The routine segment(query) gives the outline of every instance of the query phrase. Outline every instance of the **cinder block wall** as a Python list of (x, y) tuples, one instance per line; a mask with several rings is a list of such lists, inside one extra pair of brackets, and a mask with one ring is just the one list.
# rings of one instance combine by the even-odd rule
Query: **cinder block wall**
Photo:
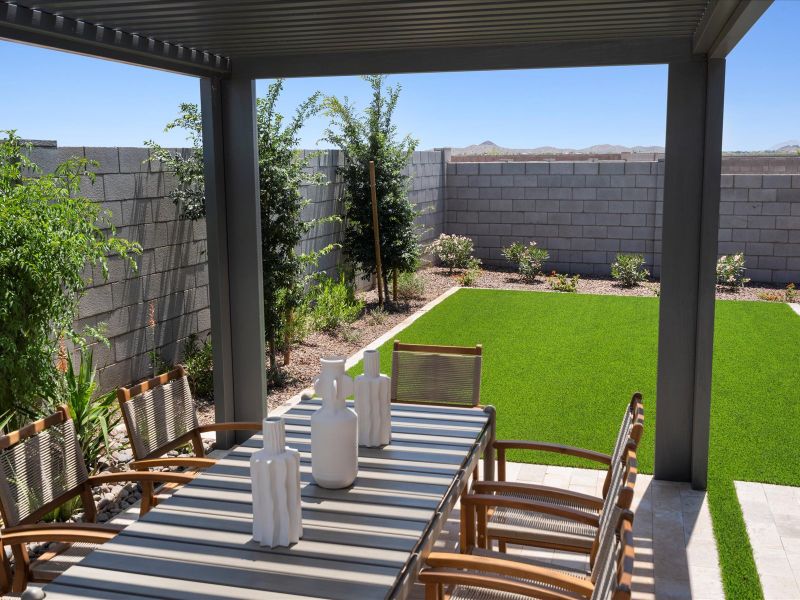
[[(591, 275), (607, 275), (617, 252), (643, 254), (650, 269), (657, 277), (660, 273), (664, 162), (600, 162), (566, 162), (448, 163), (446, 232), (470, 236), (475, 242), (477, 255), (487, 264), (507, 265), (500, 253), (502, 248), (515, 241), (535, 241), (548, 250), (551, 256), (547, 269)], [(745, 252), (749, 277), (756, 281), (781, 283), (800, 280), (800, 175), (724, 175), (722, 179), (720, 238), (719, 253)]]
[[(175, 362), (181, 359), (184, 342), (193, 332), (204, 338), (210, 329), (206, 228), (204, 220), (193, 222), (180, 219), (177, 208), (167, 196), (177, 183), (173, 174), (164, 171), (160, 164), (148, 162), (149, 152), (146, 148), (123, 148), (59, 147), (43, 145), (33, 147), (31, 158), (46, 172), (52, 172), (59, 163), (72, 156), (83, 156), (100, 162), (95, 183), (83, 182), (82, 193), (111, 212), (117, 235), (142, 244), (143, 252), (135, 261), (138, 269), (132, 269), (120, 258), (110, 258), (108, 279), (104, 280), (99, 269), (86, 275), (92, 280), (79, 306), (78, 327), (105, 323), (105, 333), (110, 342), (108, 347), (99, 343), (92, 346), (101, 386), (104, 390), (132, 383), (151, 374), (149, 352), (154, 346), (165, 360)], [(428, 242), (444, 230), (444, 167), (442, 152), (415, 152), (406, 170), (413, 178), (410, 199), (426, 213), (419, 218), (420, 227), (425, 229), (424, 240)], [(305, 210), (304, 219), (318, 218), (341, 213), (341, 184), (337, 182), (336, 167), (342, 159), (340, 151), (332, 150), (319, 153), (310, 152), (310, 169), (323, 172), (328, 184), (304, 187), (303, 193), (312, 201)], [(300, 247), (304, 250), (317, 249), (342, 240), (342, 223), (329, 223), (311, 231)], [(335, 251), (320, 260), (320, 269), (334, 275), (341, 260), (341, 251)], [(154, 307), (157, 324), (154, 334), (146, 328), (151, 303)]]

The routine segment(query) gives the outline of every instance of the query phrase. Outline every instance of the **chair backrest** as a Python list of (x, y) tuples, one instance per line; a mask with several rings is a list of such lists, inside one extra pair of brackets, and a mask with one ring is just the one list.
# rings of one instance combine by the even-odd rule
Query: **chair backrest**
[[(631, 509), (634, 496), (638, 465), (635, 447), (631, 443), (625, 450), (622, 459), (624, 467), (617, 472), (612, 479), (609, 491), (603, 502), (599, 518), (599, 526), (590, 557), (590, 563), (594, 565), (600, 563), (604, 560), (604, 553), (609, 551), (608, 539), (614, 536), (614, 531), (619, 519), (619, 515)], [(593, 570), (593, 579), (597, 575)]]
[(180, 366), (171, 371), (129, 388), (118, 388), (118, 399), (135, 459), (140, 460), (161, 456), (173, 449), (191, 442), (194, 446), (195, 453), (202, 453), (202, 442), (198, 448), (196, 430), (199, 426), (196, 409), (184, 368)]
[(474, 407), (479, 405), (482, 361), (482, 346), (466, 347), (404, 344), (395, 340), (392, 357), (391, 402), (423, 403)]
[(635, 557), (634, 552), (633, 523), (633, 514), (629, 511), (625, 511), (618, 515), (618, 519), (615, 523), (615, 531), (607, 538), (608, 551), (604, 553), (602, 562), (598, 561), (593, 570), (593, 576), (594, 588), (590, 600), (630, 600), (632, 591), (632, 583)]
[(61, 406), (55, 413), (8, 434), (0, 436), (0, 508), (5, 526), (35, 523), (50, 511), (83, 492), (89, 476), (73, 422), (65, 406)]
[(607, 476), (604, 483), (603, 496), (607, 496), (611, 479), (614, 474), (614, 470), (623, 470), (623, 456), (626, 449), (632, 442), (634, 450), (641, 440), (644, 424), (644, 408), (641, 394), (637, 392), (633, 394), (631, 401), (626, 407), (611, 456), (611, 462)]

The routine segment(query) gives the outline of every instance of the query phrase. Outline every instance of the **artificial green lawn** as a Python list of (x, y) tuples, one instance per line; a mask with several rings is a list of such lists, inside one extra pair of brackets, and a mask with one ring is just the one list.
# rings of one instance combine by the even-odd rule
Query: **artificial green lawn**
[[(639, 452), (640, 469), (651, 474), (653, 465), (658, 314), (658, 298), (649, 298), (462, 289), (413, 323), (398, 336), (403, 342), (460, 345), (484, 344), (484, 363), (481, 400), (498, 408), (498, 438), (537, 439), (564, 443), (609, 452), (617, 431), (622, 412), (633, 391), (644, 393), (646, 430)], [(800, 485), (800, 318), (785, 304), (717, 301), (716, 314), (709, 487), (709, 501), (719, 548), (726, 594), (730, 598), (762, 597), (760, 586), (733, 485), (733, 479)], [(558, 455), (511, 453), (510, 460), (579, 466), (597, 466)], [(382, 371), (390, 373), (391, 341), (381, 348)], [(352, 370), (361, 373), (360, 364)]]

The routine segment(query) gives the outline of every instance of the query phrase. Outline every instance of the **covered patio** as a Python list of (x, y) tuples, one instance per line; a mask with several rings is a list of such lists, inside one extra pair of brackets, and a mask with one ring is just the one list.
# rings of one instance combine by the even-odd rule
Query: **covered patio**
[[(715, 289), (719, 217), (725, 58), (769, 6), (770, 0), (663, 0), (458, 2), (303, 2), (255, 3), (242, 0), (175, 3), (84, 0), (0, 3), (0, 38), (199, 77), (202, 109), (216, 415), (216, 422), (259, 421), (266, 416), (264, 321), (255, 86), (256, 79), (341, 75), (669, 64), (668, 84), (661, 282), (658, 349), (657, 418), (654, 479), (646, 489), (687, 510), (710, 532), (700, 494), (662, 482), (688, 482), (695, 491), (707, 486)], [(218, 447), (229, 448), (248, 439), (245, 433), (219, 432)], [(521, 467), (518, 479), (547, 481), (550, 471), (533, 474)], [(652, 500), (651, 529), (658, 530), (656, 503)]]

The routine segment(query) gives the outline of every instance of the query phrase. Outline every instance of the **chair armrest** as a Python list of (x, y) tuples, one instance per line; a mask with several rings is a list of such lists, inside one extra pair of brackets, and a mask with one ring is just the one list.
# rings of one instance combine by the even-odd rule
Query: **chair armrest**
[(529, 494), (533, 496), (565, 501), (594, 510), (601, 510), (603, 505), (603, 499), (591, 495), (535, 484), (520, 482), (500, 482), (478, 481), (473, 483), (472, 491), (479, 494), (491, 493), (512, 494)]
[(472, 507), (480, 506), (487, 507), (499, 507), (546, 514), (587, 524), (594, 527), (599, 527), (599, 518), (594, 515), (568, 507), (542, 503), (527, 499), (515, 497), (498, 495), (469, 493), (461, 497), (462, 510)]
[(222, 431), (261, 431), (263, 426), (261, 422), (231, 422), (227, 423), (216, 423), (199, 426), (196, 430), (201, 433), (205, 432)]
[(101, 544), (113, 539), (125, 526), (121, 526), (94, 524), (50, 523), (43, 524), (24, 525), (6, 528), (0, 531), (0, 538), (5, 545), (16, 545), (26, 543), (59, 542), (80, 542)]
[(129, 464), (131, 468), (137, 470), (144, 470), (155, 467), (186, 467), (204, 469), (215, 465), (217, 461), (213, 459), (195, 457), (181, 458), (168, 458), (147, 459), (134, 461)]
[[(433, 552), (428, 555), (426, 562), (431, 568), (423, 569), (419, 576), (419, 581), (427, 583), (461, 583), (494, 589), (499, 583), (505, 591), (511, 591), (510, 587), (520, 585), (519, 591), (513, 593), (535, 596), (543, 591), (538, 586), (530, 585), (534, 582), (590, 597), (593, 590), (593, 585), (590, 580), (551, 569), (505, 559), (454, 553)], [(476, 572), (471, 574), (452, 570), (461, 569)], [(487, 574), (489, 577), (475, 575), (475, 573)], [(563, 597), (572, 597), (564, 593)], [(559, 590), (551, 590), (557, 594)], [(515, 579), (505, 579), (506, 576)], [(448, 580), (449, 575), (454, 578)]]
[(555, 443), (534, 441), (510, 440), (498, 440), (494, 442), (494, 446), (497, 450), (502, 451), (503, 457), (506, 449), (521, 449), (526, 450), (550, 452), (579, 457), (601, 463), (607, 465), (611, 465), (611, 456), (606, 454), (594, 451)]
[(87, 483), (93, 487), (101, 485), (105, 483), (128, 482), (160, 482), (181, 483), (185, 484), (193, 481), (193, 476), (187, 474), (165, 471), (161, 472), (143, 471), (121, 471), (123, 472), (103, 473), (89, 477)]

